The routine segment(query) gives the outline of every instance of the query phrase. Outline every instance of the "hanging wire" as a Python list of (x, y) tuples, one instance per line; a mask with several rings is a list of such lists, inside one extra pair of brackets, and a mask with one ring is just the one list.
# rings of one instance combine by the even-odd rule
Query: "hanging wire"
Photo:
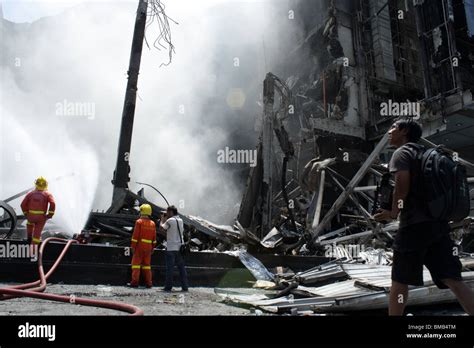
[[(165, 5), (159, 0), (148, 0), (147, 15), (147, 20), (146, 29), (148, 29), (153, 23), (157, 23), (159, 35), (153, 42), (153, 47), (161, 51), (163, 48), (169, 52), (169, 61), (166, 63), (162, 63), (160, 67), (164, 65), (167, 66), (172, 62), (173, 53), (175, 53), (175, 49), (172, 43), (171, 33), (170, 26), (170, 21), (178, 25), (180, 24), (168, 16), (165, 12)], [(148, 48), (150, 47), (145, 34), (145, 42)]]

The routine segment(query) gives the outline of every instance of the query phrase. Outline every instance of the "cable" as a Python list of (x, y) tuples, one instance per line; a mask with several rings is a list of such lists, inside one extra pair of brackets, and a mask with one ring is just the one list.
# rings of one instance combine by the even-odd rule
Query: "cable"
[(149, 184), (145, 183), (138, 182), (134, 182), (141, 185), (147, 186), (153, 189), (159, 194), (161, 195), (161, 196), (165, 201), (167, 205), (167, 206), (171, 206), (170, 205), (168, 201), (162, 193), (157, 189), (153, 186)]
[[(152, 24), (156, 22), (158, 26), (159, 33), (158, 37), (154, 41), (152, 46), (158, 50), (165, 49), (169, 50), (169, 59), (168, 63), (162, 63), (160, 67), (164, 65), (167, 66), (172, 62), (172, 56), (175, 51), (174, 46), (172, 43), (170, 25), (169, 20), (176, 24), (180, 24), (169, 17), (165, 12), (165, 5), (159, 0), (148, 0), (147, 15), (147, 22), (146, 29), (148, 29)], [(150, 48), (147, 40), (145, 35), (145, 42), (148, 48)]]

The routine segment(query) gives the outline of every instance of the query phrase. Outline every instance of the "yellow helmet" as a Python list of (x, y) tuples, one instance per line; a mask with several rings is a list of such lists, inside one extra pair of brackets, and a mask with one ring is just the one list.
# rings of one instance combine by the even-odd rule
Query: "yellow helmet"
[(148, 204), (142, 204), (140, 207), (140, 214), (143, 215), (150, 216), (152, 213), (152, 209), (150, 205)]
[(37, 190), (46, 190), (48, 187), (48, 183), (46, 179), (44, 177), (40, 176), (35, 181), (35, 186)]

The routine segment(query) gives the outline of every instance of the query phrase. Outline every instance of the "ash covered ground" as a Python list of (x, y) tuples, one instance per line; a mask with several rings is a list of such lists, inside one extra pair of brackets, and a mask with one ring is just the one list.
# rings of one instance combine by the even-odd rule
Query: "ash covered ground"
[[(116, 301), (134, 305), (142, 309), (145, 315), (252, 315), (251, 310), (227, 305), (214, 293), (214, 288), (193, 288), (187, 293), (176, 291), (169, 293), (161, 291), (159, 287), (148, 289), (132, 289), (121, 286), (70, 285), (53, 284), (47, 287), (47, 293), (66, 295), (101, 300)], [(42, 300), (27, 298), (18, 298), (0, 302), (0, 315), (121, 315), (127, 314), (115, 310)], [(12, 284), (0, 284), (0, 287), (9, 286)]]
[[(215, 288), (193, 287), (187, 294), (176, 290), (170, 293), (164, 292), (158, 287), (150, 289), (141, 288), (133, 289), (121, 286), (79, 285), (49, 284), (46, 293), (68, 295), (91, 299), (117, 301), (137, 306), (144, 311), (144, 315), (153, 316), (241, 316), (270, 315), (274, 314), (262, 312), (253, 308), (245, 308), (227, 304), (222, 298), (215, 294)], [(17, 298), (0, 302), (0, 316), (13, 315), (36, 315), (40, 316), (55, 315), (91, 316), (100, 315), (128, 315), (125, 313), (108, 309), (78, 305), (28, 298)], [(442, 306), (409, 308), (406, 312), (415, 316), (430, 315), (451, 316), (468, 315), (456, 304), (446, 304)], [(245, 293), (259, 293), (258, 289), (249, 289), (239, 288), (224, 290)], [(374, 311), (365, 313), (372, 315), (386, 315), (385, 311)], [(0, 283), (0, 287), (11, 286), (12, 284)], [(358, 315), (363, 314), (357, 311)]]

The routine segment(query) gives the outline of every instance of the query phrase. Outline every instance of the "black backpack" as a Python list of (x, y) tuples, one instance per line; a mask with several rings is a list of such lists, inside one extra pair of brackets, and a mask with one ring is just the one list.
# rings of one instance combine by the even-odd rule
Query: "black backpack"
[(426, 150), (421, 145), (414, 143), (406, 143), (409, 147), (416, 150), (417, 164), (420, 176), (420, 184), (418, 188), (418, 197), (422, 198), (427, 205), (428, 211), (432, 218), (441, 221), (460, 221), (469, 215), (470, 211), (470, 205), (469, 188), (467, 180), (466, 168), (457, 161), (453, 160), (452, 156), (444, 149), (442, 145)]

